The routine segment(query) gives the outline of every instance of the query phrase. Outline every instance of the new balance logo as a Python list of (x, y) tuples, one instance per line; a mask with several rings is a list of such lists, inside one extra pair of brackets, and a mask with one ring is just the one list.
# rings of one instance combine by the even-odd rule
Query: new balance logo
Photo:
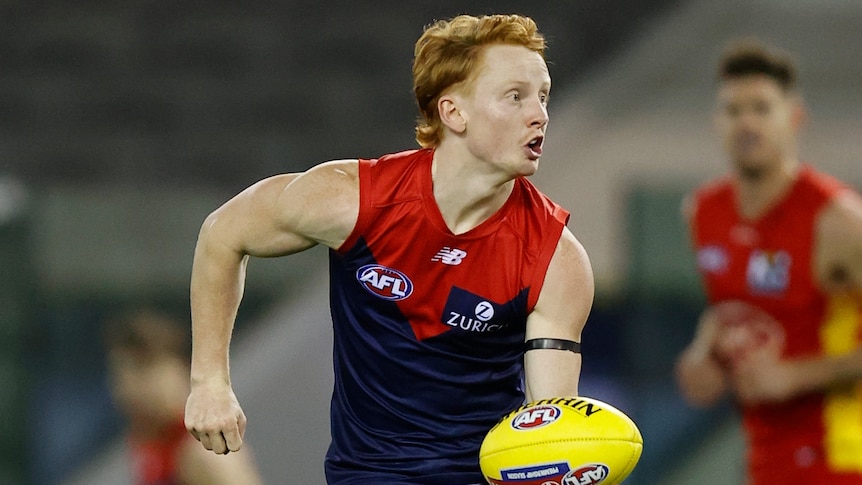
[(459, 265), (467, 255), (466, 251), (460, 249), (447, 247), (444, 247), (430, 260), (435, 262), (438, 261), (448, 265)]

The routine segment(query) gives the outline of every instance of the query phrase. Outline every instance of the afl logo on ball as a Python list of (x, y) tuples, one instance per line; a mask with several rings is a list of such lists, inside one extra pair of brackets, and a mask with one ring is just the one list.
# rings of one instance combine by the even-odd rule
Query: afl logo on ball
[(562, 481), (562, 485), (596, 485), (603, 482), (608, 476), (609, 472), (609, 468), (602, 464), (594, 464), (592, 465), (584, 466), (578, 469), (572, 471), (566, 474)]
[(547, 425), (557, 420), (561, 415), (561, 411), (558, 407), (550, 405), (541, 405), (526, 409), (517, 414), (511, 421), (511, 425), (514, 429), (521, 430), (529, 430), (539, 428)]
[(385, 300), (395, 301), (404, 299), (410, 296), (413, 290), (413, 285), (410, 279), (403, 273), (397, 270), (376, 264), (369, 264), (361, 267), (357, 270), (356, 275), (357, 280), (362, 284), (365, 289), (374, 295)]

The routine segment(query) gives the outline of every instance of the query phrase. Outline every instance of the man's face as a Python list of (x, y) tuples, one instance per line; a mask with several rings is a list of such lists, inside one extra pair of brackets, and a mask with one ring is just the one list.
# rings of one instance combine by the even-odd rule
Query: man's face
[(792, 156), (796, 145), (796, 137), (801, 117), (799, 101), (796, 96), (785, 92), (775, 80), (763, 75), (752, 75), (724, 81), (719, 89), (717, 102), (716, 125), (723, 139), (726, 150), (737, 171), (745, 178), (759, 178), (764, 173), (779, 166), (785, 157)]
[(114, 398), (123, 413), (134, 423), (152, 426), (159, 426), (174, 423), (184, 403), (184, 399), (188, 392), (188, 370), (186, 362), (172, 355), (146, 355), (139, 352), (126, 349), (114, 349), (109, 352), (108, 360), (111, 389)]
[(507, 45), (492, 45), (485, 48), (474, 76), (458, 96), (461, 115), (465, 121), (465, 129), (462, 133), (473, 156), (513, 176), (532, 175), (537, 170), (548, 119), (547, 104), (551, 81), (545, 61), (539, 54), (521, 46)]

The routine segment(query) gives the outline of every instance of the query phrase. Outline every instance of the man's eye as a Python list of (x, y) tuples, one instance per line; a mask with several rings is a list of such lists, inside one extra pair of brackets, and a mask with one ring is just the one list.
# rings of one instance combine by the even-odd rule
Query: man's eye
[(756, 103), (754, 106), (754, 111), (759, 115), (764, 115), (769, 114), (771, 110), (771, 106), (767, 103), (759, 102), (761, 103)]

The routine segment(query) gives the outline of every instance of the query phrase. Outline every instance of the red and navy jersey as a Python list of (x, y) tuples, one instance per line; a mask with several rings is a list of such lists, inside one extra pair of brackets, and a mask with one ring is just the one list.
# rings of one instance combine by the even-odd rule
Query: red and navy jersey
[[(817, 218), (837, 194), (849, 189), (839, 181), (805, 164), (787, 194), (773, 207), (757, 219), (746, 219), (739, 213), (736, 189), (729, 177), (702, 186), (695, 193), (696, 206), (693, 237), (698, 263), (709, 301), (742, 300), (763, 309), (778, 321), (784, 344), (783, 357), (788, 359), (842, 354), (858, 348), (862, 329), (862, 316), (852, 299), (825, 294), (819, 287), (814, 271)], [(749, 444), (749, 472), (751, 485), (805, 482), (812, 484), (862, 484), (862, 386), (856, 385), (820, 394), (806, 395), (785, 403), (746, 407), (742, 411)]]
[(433, 150), (423, 149), (359, 161), (360, 210), (355, 228), (340, 249), (330, 251), (331, 309), (334, 327), (335, 386), (331, 406), (332, 442), (326, 458), (327, 482), (334, 484), (453, 484), (484, 483), (478, 465), (478, 450), (485, 433), (505, 414), (522, 403), (523, 344), (527, 317), (536, 303), (550, 260), (569, 215), (523, 178), (515, 179), (514, 190), (503, 207), (486, 221), (466, 233), (455, 235), (447, 228), (433, 196), (431, 169)]

